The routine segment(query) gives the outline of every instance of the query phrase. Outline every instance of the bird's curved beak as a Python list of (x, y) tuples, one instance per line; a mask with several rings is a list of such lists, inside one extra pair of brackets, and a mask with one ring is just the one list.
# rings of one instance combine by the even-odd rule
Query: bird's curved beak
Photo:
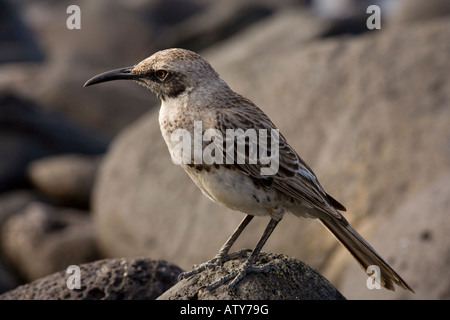
[(106, 82), (114, 80), (135, 80), (139, 78), (140, 76), (139, 74), (131, 73), (134, 68), (134, 66), (129, 67), (121, 68), (105, 72), (95, 76), (87, 81), (84, 85), (84, 87), (104, 82)]

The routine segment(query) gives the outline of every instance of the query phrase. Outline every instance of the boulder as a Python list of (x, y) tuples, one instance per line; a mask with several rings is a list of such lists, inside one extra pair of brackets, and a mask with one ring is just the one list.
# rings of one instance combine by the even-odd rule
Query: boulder
[(278, 7), (282, 6), (287, 1), (266, 1), (260, 2), (251, 0), (234, 2), (224, 1), (219, 1), (213, 2), (203, 10), (183, 21), (177, 24), (172, 28), (168, 29), (160, 38), (164, 48), (172, 47), (189, 49), (195, 51), (202, 50), (222, 41), (226, 39), (259, 21), (264, 20), (275, 12)]
[(12, 216), (4, 223), (0, 237), (2, 250), (5, 257), (26, 280), (30, 281), (63, 269), (72, 264), (79, 264), (93, 261), (99, 257), (94, 238), (94, 232), (90, 217), (84, 212), (73, 209), (64, 209), (53, 207), (37, 202), (32, 202), (23, 211)]
[(18, 213), (22, 212), (31, 202), (37, 202), (35, 201), (44, 202), (47, 200), (44, 197), (32, 190), (24, 190), (16, 190), (7, 192), (0, 194), (0, 229), (6, 221), (11, 217)]
[(22, 19), (21, 19), (15, 4), (13, 5), (11, 1), (5, 0), (0, 0), (0, 42), (2, 45), (2, 49), (0, 53), (0, 64), (4, 63), (19, 62), (42, 62), (44, 56), (41, 49), (37, 44), (31, 32)]
[(450, 220), (448, 216), (448, 208), (450, 208), (450, 173), (436, 178), (430, 185), (414, 194), (400, 207), (395, 211), (391, 217), (386, 217), (380, 222), (378, 230), (369, 240), (376, 248), (382, 248), (387, 261), (395, 268), (414, 290), (415, 294), (399, 289), (394, 292), (383, 290), (368, 290), (365, 284), (366, 280), (355, 265), (348, 266), (344, 273), (340, 287), (349, 299), (391, 299), (450, 300), (450, 276), (448, 270), (448, 263), (450, 259), (450, 233)]
[(174, 284), (182, 270), (176, 266), (165, 261), (155, 260), (147, 258), (123, 258), (121, 259), (108, 259), (80, 265), (80, 289), (75, 288), (69, 289), (66, 283), (76, 284), (76, 281), (70, 282), (69, 277), (76, 275), (73, 271), (69, 273), (65, 270), (46, 276), (31, 283), (20, 286), (13, 290), (0, 295), (0, 300), (150, 300), (155, 299)]
[[(302, 8), (294, 8), (296, 7), (278, 11), (270, 16), (260, 21), (254, 23), (243, 31), (228, 39), (225, 39), (218, 43), (203, 50), (201, 54), (210, 61), (215, 69), (220, 70), (221, 75), (232, 74), (227, 71), (228, 67), (234, 68), (238, 65), (243, 66), (248, 62), (260, 57), (270, 55), (293, 47), (293, 43), (303, 44), (305, 45), (318, 39), (332, 27), (332, 21), (314, 15), (309, 11)], [(276, 46), (271, 46), (267, 43), (276, 43)]]
[(8, 266), (4, 263), (3, 258), (2, 260), (0, 256), (0, 294), (13, 289), (17, 287), (20, 283), (19, 279), (13, 273)]
[(282, 254), (260, 253), (254, 266), (261, 267), (272, 265), (268, 272), (248, 273), (235, 287), (229, 290), (226, 283), (212, 290), (202, 289), (203, 287), (214, 283), (231, 272), (236, 271), (247, 260), (247, 255), (238, 257), (228, 261), (223, 266), (226, 270), (219, 268), (206, 270), (189, 278), (182, 280), (161, 295), (157, 300), (342, 300), (346, 298), (315, 270), (297, 259)]
[(436, 18), (450, 15), (450, 2), (445, 0), (429, 0), (425, 2), (418, 0), (397, 0), (397, 4), (394, 6), (392, 14), (389, 15), (389, 23), (393, 25), (419, 23), (427, 20), (431, 20)]
[(101, 160), (101, 156), (89, 156), (74, 154), (66, 154), (68, 155), (52, 156), (33, 161), (28, 167), (28, 175), (30, 180), (34, 187), (58, 204), (62, 206), (73, 207), (89, 208), (91, 193), (98, 166)]

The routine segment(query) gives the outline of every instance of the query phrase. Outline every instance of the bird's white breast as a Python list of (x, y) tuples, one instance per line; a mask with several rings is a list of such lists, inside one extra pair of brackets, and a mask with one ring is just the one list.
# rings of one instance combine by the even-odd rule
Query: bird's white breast
[(238, 171), (226, 168), (222, 166), (217, 167), (213, 166), (208, 170), (198, 170), (194, 167), (183, 165), (182, 166), (194, 182), (202, 191), (207, 197), (221, 205), (231, 209), (243, 212), (251, 215), (262, 216), (268, 215), (275, 210), (276, 200), (276, 193), (264, 190), (255, 186), (254, 182), (247, 176)]

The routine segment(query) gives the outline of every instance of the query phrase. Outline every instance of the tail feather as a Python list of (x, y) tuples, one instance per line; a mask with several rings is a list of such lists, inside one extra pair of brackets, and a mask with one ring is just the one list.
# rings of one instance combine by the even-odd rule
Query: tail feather
[(349, 251), (358, 262), (365, 272), (370, 265), (375, 265), (380, 268), (381, 278), (381, 285), (387, 289), (394, 291), (395, 290), (394, 285), (395, 284), (414, 293), (413, 289), (391, 268), (387, 262), (383, 260), (379, 254), (351, 227), (346, 220), (340, 221), (333, 218), (319, 219)]

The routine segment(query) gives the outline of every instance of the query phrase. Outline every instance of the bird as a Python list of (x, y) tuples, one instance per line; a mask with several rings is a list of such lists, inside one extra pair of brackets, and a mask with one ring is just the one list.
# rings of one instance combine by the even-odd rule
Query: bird
[[(382, 286), (390, 290), (395, 290), (394, 284), (410, 292), (415, 292), (400, 276), (349, 223), (342, 213), (347, 210), (344, 206), (325, 191), (313, 171), (289, 144), (283, 135), (280, 133), (258, 147), (266, 150), (268, 154), (277, 156), (277, 166), (275, 172), (263, 173), (262, 169), (267, 167), (267, 161), (263, 165), (263, 160), (250, 161), (250, 151), (246, 149), (240, 153), (244, 161), (226, 161), (225, 147), (220, 149), (223, 153), (215, 152), (214, 159), (219, 160), (212, 163), (203, 159), (195, 159), (191, 152), (183, 149), (183, 160), (178, 163), (186, 172), (206, 197), (221, 205), (247, 214), (214, 258), (181, 275), (180, 279), (187, 278), (208, 268), (220, 267), (234, 255), (229, 253), (231, 247), (255, 215), (270, 218), (262, 235), (241, 266), (207, 287), (211, 290), (228, 282), (228, 289), (234, 288), (247, 274), (254, 272), (267, 272), (272, 266), (256, 267), (257, 258), (268, 238), (286, 213), (290, 213), (298, 217), (318, 219), (350, 253), (365, 271), (370, 266), (377, 266), (380, 272), (379, 279)], [(162, 135), (172, 156), (179, 143), (172, 135), (180, 130), (195, 135), (196, 124), (200, 123), (202, 135), (210, 129), (225, 135), (230, 130), (268, 130), (278, 132), (280, 131), (264, 112), (250, 100), (232, 90), (214, 69), (209, 62), (200, 55), (190, 50), (178, 48), (170, 48), (155, 53), (135, 65), (112, 70), (94, 76), (85, 83), (85, 87), (114, 80), (132, 80), (148, 89), (160, 99), (159, 122)], [(187, 140), (193, 148), (193, 139)], [(244, 139), (247, 147), (251, 143)], [(205, 142), (201, 142), (201, 147), (205, 148)], [(234, 157), (238, 153), (234, 149)]]

